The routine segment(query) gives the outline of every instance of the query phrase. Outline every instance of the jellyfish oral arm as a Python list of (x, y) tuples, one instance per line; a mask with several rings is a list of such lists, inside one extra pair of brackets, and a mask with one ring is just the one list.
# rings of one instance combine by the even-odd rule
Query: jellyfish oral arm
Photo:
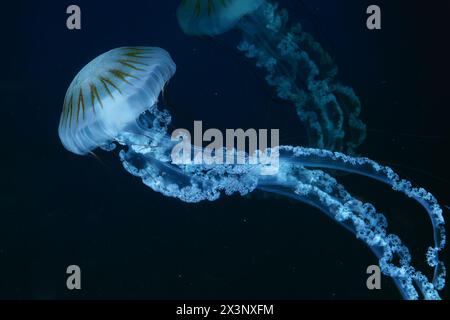
[[(336, 180), (320, 170), (309, 170), (302, 166), (329, 168), (370, 176), (368, 168), (357, 170), (350, 170), (335, 162), (341, 155), (310, 149), (298, 149), (293, 152), (294, 157), (301, 155), (306, 156), (295, 159), (290, 155), (286, 156), (286, 148), (291, 152), (292, 147), (282, 147), (281, 154), (285, 156), (280, 172), (285, 172), (276, 178), (264, 177), (260, 179), (258, 188), (267, 191), (283, 195), (306, 203), (317, 208), (338, 223), (354, 234), (370, 248), (380, 261), (380, 266), (385, 274), (391, 276), (405, 299), (418, 299), (419, 295), (414, 285), (419, 289), (423, 298), (428, 299), (440, 299), (438, 291), (443, 288), (445, 280), (445, 268), (442, 262), (438, 261), (437, 254), (445, 246), (445, 237), (443, 227), (444, 220), (439, 217), (432, 218), (438, 220), (433, 222), (433, 227), (435, 234), (441, 234), (444, 239), (438, 242), (439, 247), (429, 248), (433, 253), (432, 263), (427, 259), (430, 265), (436, 269), (432, 283), (420, 272), (411, 267), (411, 256), (408, 250), (402, 243), (398, 237), (392, 234), (387, 234), (387, 222), (384, 216), (380, 213), (369, 203), (363, 203), (353, 198)], [(424, 206), (430, 214), (430, 209), (439, 216), (439, 207), (434, 204), (430, 206), (429, 195), (421, 191), (420, 195), (411, 196)], [(393, 186), (398, 178), (383, 179), (379, 177), (376, 179)], [(322, 156), (321, 163), (327, 162), (327, 166), (322, 166), (317, 162), (306, 158), (318, 156)], [(416, 191), (412, 188), (394, 188), (408, 195)], [(365, 163), (366, 159), (351, 158), (347, 160)], [(392, 262), (394, 258), (398, 258), (400, 265), (396, 267)], [(380, 170), (391, 170), (380, 166)], [(328, 158), (326, 162), (324, 158)]]
[[(364, 230), (369, 230), (370, 226), (364, 224), (364, 215), (357, 216), (358, 210), (353, 212), (355, 215), (353, 219), (341, 220), (336, 219), (339, 215), (334, 211), (330, 210), (329, 204), (327, 205), (325, 200), (320, 200), (321, 198), (326, 199), (327, 197), (322, 190), (309, 185), (307, 188), (309, 189), (311, 193), (314, 191), (317, 197), (314, 200), (312, 195), (302, 195), (294, 193), (288, 190), (283, 190), (276, 186), (259, 186), (258, 189), (271, 193), (279, 194), (295, 200), (300, 201), (318, 209), (319, 210), (353, 234), (358, 236), (358, 232)], [(400, 293), (403, 299), (411, 300), (418, 299), (419, 297), (416, 290), (411, 286), (411, 282), (403, 281), (403, 279), (393, 276), (392, 278)], [(382, 246), (372, 245), (367, 241), (363, 241), (380, 261), (385, 255), (385, 250)], [(343, 210), (344, 204), (337, 199), (329, 198), (328, 201)], [(439, 299), (439, 297), (434, 291), (432, 297)], [(374, 233), (371, 238), (378, 237)], [(389, 249), (389, 254), (393, 249)], [(382, 223), (386, 223), (383, 219)], [(355, 220), (355, 224), (351, 223)], [(385, 233), (383, 230), (383, 236)], [(322, 197), (319, 196), (321, 193)], [(358, 231), (356, 229), (358, 226)]]
[[(369, 247), (380, 260), (380, 267), (385, 274), (393, 278), (403, 297), (407, 299), (418, 299), (420, 294), (427, 299), (440, 299), (438, 291), (444, 287), (445, 268), (442, 262), (438, 260), (438, 253), (445, 247), (444, 221), (441, 210), (434, 197), (422, 189), (413, 188), (409, 182), (401, 179), (390, 169), (365, 158), (355, 158), (336, 153), (321, 150), (287, 146), (281, 146), (278, 151), (280, 156), (278, 173), (274, 175), (262, 175), (259, 165), (214, 164), (210, 165), (202, 164), (178, 165), (172, 163), (170, 154), (174, 143), (166, 133), (165, 125), (155, 129), (150, 121), (161, 123), (158, 109), (155, 107), (150, 115), (144, 115), (117, 140), (127, 148), (120, 151), (120, 158), (124, 167), (129, 173), (142, 179), (143, 183), (152, 189), (167, 196), (177, 198), (185, 202), (194, 203), (206, 200), (216, 201), (222, 193), (229, 195), (234, 193), (247, 194), (257, 189), (286, 196), (314, 206), (353, 233)], [(435, 268), (434, 279), (430, 281), (412, 266), (410, 253), (397, 236), (387, 233), (387, 223), (385, 217), (375, 209), (373, 205), (356, 200), (332, 177), (319, 169), (334, 169), (363, 175), (383, 182), (419, 202), (427, 210), (432, 222), (435, 235), (435, 246), (429, 249), (427, 260), (430, 266)], [(398, 266), (392, 262), (396, 257), (400, 262)], [(155, 136), (159, 138), (158, 143), (154, 143)]]
[(330, 151), (288, 147), (282, 147), (282, 152), (292, 152), (294, 158), (299, 157), (301, 163), (308, 167), (335, 169), (358, 174), (363, 175), (387, 184), (391, 186), (394, 190), (401, 192), (420, 203), (428, 213), (435, 230), (434, 235), (436, 248), (444, 248), (446, 239), (444, 227), (445, 223), (440, 206), (434, 196), (421, 188), (413, 188), (410, 182), (406, 180), (402, 180), (392, 169), (380, 165), (372, 160), (365, 158), (353, 158), (340, 153), (334, 153)]
[(421, 204), (428, 214), (432, 224), (434, 239), (434, 247), (429, 248), (427, 254), (427, 261), (430, 266), (435, 268), (435, 272), (433, 280), (434, 287), (440, 290), (444, 287), (445, 283), (446, 270), (444, 264), (438, 259), (438, 255), (444, 248), (446, 244), (445, 223), (441, 208), (433, 195), (422, 188), (415, 188), (409, 181), (401, 179), (391, 168), (385, 167), (367, 158), (355, 158), (344, 155), (340, 153), (335, 153), (323, 150), (315, 150), (300, 148), (284, 147), (285, 151), (292, 152), (295, 157), (300, 157), (301, 161), (305, 166), (310, 167), (327, 168), (340, 170), (366, 176), (389, 185), (396, 191), (401, 192)]

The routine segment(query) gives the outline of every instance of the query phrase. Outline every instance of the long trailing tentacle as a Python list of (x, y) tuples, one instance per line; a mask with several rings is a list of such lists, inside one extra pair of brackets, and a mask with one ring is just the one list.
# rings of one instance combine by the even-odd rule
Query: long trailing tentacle
[[(373, 205), (355, 199), (332, 177), (320, 170), (308, 170), (296, 163), (286, 162), (280, 168), (283, 174), (273, 178), (267, 177), (260, 180), (259, 188), (266, 191), (280, 194), (309, 204), (317, 208), (361, 239), (373, 252), (379, 260), (382, 271), (393, 279), (405, 299), (418, 299), (419, 295), (413, 284), (414, 282), (425, 299), (440, 299), (437, 289), (421, 272), (414, 269), (411, 265), (411, 256), (408, 250), (397, 236), (387, 233), (387, 221), (384, 215), (377, 212)], [(401, 265), (397, 266), (392, 261), (397, 257)], [(283, 183), (279, 179), (289, 181), (288, 183)]]
[(348, 156), (340, 153), (323, 150), (295, 147), (284, 146), (280, 148), (280, 153), (282, 157), (289, 158), (293, 161), (298, 161), (307, 167), (335, 169), (366, 176), (390, 185), (395, 190), (401, 192), (420, 203), (426, 210), (432, 223), (434, 238), (434, 247), (429, 248), (427, 254), (427, 261), (430, 266), (435, 268), (435, 272), (433, 280), (433, 284), (439, 291), (443, 288), (445, 284), (446, 269), (442, 261), (439, 260), (439, 252), (443, 250), (446, 244), (445, 223), (441, 208), (433, 195), (422, 188), (416, 188), (412, 186), (411, 182), (400, 178), (391, 168), (383, 166), (367, 158), (357, 158)]

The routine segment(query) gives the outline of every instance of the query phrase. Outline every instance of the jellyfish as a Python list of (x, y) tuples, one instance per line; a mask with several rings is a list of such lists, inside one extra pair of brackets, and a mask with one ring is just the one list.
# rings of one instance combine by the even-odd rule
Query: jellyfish
[(279, 98), (294, 105), (300, 121), (305, 124), (310, 147), (321, 148), (355, 154), (355, 149), (362, 144), (366, 136), (366, 127), (360, 118), (361, 104), (353, 89), (340, 83), (337, 79), (337, 69), (331, 57), (311, 35), (303, 30), (300, 24), (290, 24), (287, 10), (279, 9), (277, 3), (266, 0), (182, 0), (177, 11), (178, 22), (185, 34), (197, 36), (216, 36), (233, 29), (239, 30), (242, 38), (237, 48), (248, 57), (256, 60), (256, 65), (266, 72), (265, 80), (270, 86), (274, 87)]
[[(445, 246), (445, 231), (442, 211), (434, 196), (422, 188), (416, 188), (409, 181), (401, 179), (393, 170), (366, 158), (358, 158), (331, 151), (293, 146), (278, 146), (243, 154), (224, 148), (215, 150), (215, 154), (230, 154), (233, 160), (238, 154), (244, 158), (245, 162), (174, 162), (174, 151), (179, 143), (168, 130), (173, 116), (159, 104), (158, 99), (165, 85), (176, 72), (176, 66), (169, 53), (163, 49), (155, 47), (123, 47), (106, 52), (90, 62), (77, 74), (67, 90), (59, 123), (59, 136), (64, 148), (77, 155), (86, 155), (99, 148), (116, 153), (125, 170), (133, 176), (140, 178), (144, 184), (154, 191), (194, 205), (202, 201), (214, 201), (223, 195), (241, 194), (245, 195), (258, 190), (288, 197), (315, 207), (352, 233), (366, 244), (378, 258), (382, 272), (391, 277), (405, 299), (440, 299), (439, 292), (445, 285), (445, 266), (439, 259), (439, 254)], [(336, 179), (325, 171), (328, 169), (362, 175), (381, 182), (418, 202), (428, 214), (434, 231), (434, 243), (426, 252), (426, 261), (434, 271), (431, 279), (413, 266), (410, 252), (398, 236), (387, 232), (388, 221), (372, 204), (362, 202), (350, 194)], [(267, 163), (260, 161), (249, 161), (261, 157), (264, 153), (278, 156), (277, 170), (267, 173)], [(200, 151), (204, 147), (193, 144), (192, 151)]]

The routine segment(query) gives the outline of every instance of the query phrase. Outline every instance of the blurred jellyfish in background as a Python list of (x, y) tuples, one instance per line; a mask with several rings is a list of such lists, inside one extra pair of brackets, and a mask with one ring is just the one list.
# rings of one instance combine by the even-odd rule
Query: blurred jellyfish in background
[[(180, 143), (173, 140), (167, 128), (171, 121), (171, 114), (158, 106), (158, 98), (165, 84), (175, 74), (176, 66), (169, 54), (163, 49), (151, 47), (125, 47), (112, 50), (99, 56), (82, 69), (74, 79), (67, 91), (59, 126), (59, 136), (66, 149), (78, 155), (86, 155), (99, 147), (107, 151), (118, 149), (118, 154), (124, 168), (132, 175), (140, 178), (146, 186), (169, 197), (177, 198), (188, 203), (195, 203), (206, 200), (215, 201), (223, 194), (230, 195), (234, 193), (245, 195), (257, 189), (298, 200), (317, 208), (354, 234), (368, 246), (379, 259), (380, 267), (385, 274), (392, 278), (405, 299), (440, 299), (438, 291), (445, 287), (445, 266), (439, 259), (439, 252), (445, 247), (445, 232), (442, 211), (433, 195), (421, 188), (414, 188), (410, 182), (402, 179), (388, 167), (384, 167), (366, 158), (356, 158), (325, 150), (288, 146), (283, 146), (256, 151), (253, 155), (246, 154), (244, 163), (190, 162), (173, 162), (174, 147)], [(331, 176), (320, 169), (331, 169), (358, 174), (380, 181), (420, 203), (431, 219), (435, 243), (427, 252), (426, 261), (435, 270), (431, 280), (411, 265), (411, 256), (408, 249), (396, 235), (387, 233), (387, 220), (372, 204), (360, 202)], [(279, 157), (277, 170), (270, 174), (264, 171), (266, 165), (262, 162), (251, 162), (256, 157), (260, 157), (263, 151)], [(236, 150), (221, 148), (214, 151), (216, 155), (226, 153), (236, 159)], [(195, 151), (204, 147), (188, 145)]]
[(301, 24), (290, 24), (287, 10), (279, 9), (276, 2), (264, 0), (181, 0), (177, 13), (179, 25), (186, 34), (197, 36), (216, 36), (233, 29), (241, 31), (242, 39), (237, 48), (249, 58), (254, 58), (258, 67), (265, 69), (267, 83), (276, 89), (278, 97), (293, 104), (301, 121), (305, 124), (308, 134), (310, 146), (335, 151), (343, 151), (349, 154), (354, 154), (356, 149), (366, 138), (366, 126), (359, 118), (361, 110), (361, 102), (352, 89), (340, 83), (337, 79), (337, 69), (331, 57), (313, 37), (302, 29)]

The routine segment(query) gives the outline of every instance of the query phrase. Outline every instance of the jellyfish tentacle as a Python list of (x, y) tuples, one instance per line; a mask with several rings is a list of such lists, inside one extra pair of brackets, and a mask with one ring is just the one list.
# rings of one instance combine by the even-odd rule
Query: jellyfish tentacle
[(355, 158), (340, 153), (323, 150), (319, 150), (306, 148), (284, 146), (280, 148), (280, 154), (285, 156), (294, 158), (306, 167), (335, 169), (366, 176), (389, 185), (396, 191), (401, 192), (413, 199), (423, 206), (428, 214), (432, 223), (434, 239), (434, 247), (429, 248), (427, 254), (427, 261), (430, 266), (435, 268), (435, 273), (433, 282), (437, 289), (442, 289), (445, 284), (446, 269), (443, 262), (439, 260), (438, 255), (444, 248), (446, 244), (445, 223), (441, 208), (433, 195), (422, 188), (416, 188), (408, 181), (400, 178), (391, 168), (382, 166), (372, 160), (365, 158)]
[[(300, 167), (294, 170), (295, 165), (289, 164), (289, 168), (284, 170), (288, 173), (282, 178), (290, 180), (288, 189), (285, 183), (281, 183), (275, 179), (267, 179), (259, 184), (259, 189), (279, 194), (307, 203), (317, 208), (338, 223), (354, 234), (372, 250), (379, 260), (381, 269), (383, 273), (393, 278), (402, 295), (405, 299), (414, 300), (420, 298), (412, 282), (416, 284), (425, 299), (440, 299), (436, 286), (430, 283), (426, 277), (420, 272), (415, 270), (411, 265), (411, 256), (408, 250), (396, 235), (387, 234), (387, 221), (384, 215), (377, 212), (373, 205), (356, 200), (333, 178), (322, 171), (311, 171)], [(394, 265), (392, 261), (396, 254), (400, 262), (399, 266)]]
[[(358, 173), (384, 182), (420, 202), (434, 219), (433, 228), (444, 223), (442, 216), (437, 217), (439, 208), (433, 208), (435, 199), (424, 190), (413, 188), (409, 182), (401, 179), (390, 169), (365, 158), (354, 158), (337, 153), (320, 150), (286, 146), (278, 147), (281, 158), (278, 174), (271, 176), (261, 175), (260, 166), (223, 164), (174, 165), (169, 157), (174, 144), (167, 135), (168, 117), (155, 106), (123, 134), (116, 140), (127, 147), (129, 151), (121, 150), (120, 157), (124, 167), (130, 173), (142, 179), (143, 183), (154, 190), (167, 196), (177, 198), (185, 202), (194, 203), (207, 200), (216, 201), (222, 193), (229, 195), (237, 192), (244, 195), (258, 189), (284, 195), (307, 203), (318, 208), (357, 236), (377, 255), (383, 272), (394, 279), (403, 297), (410, 299), (419, 298), (414, 282), (425, 299), (439, 299), (438, 290), (442, 289), (444, 282), (443, 264), (436, 257), (445, 244), (444, 238), (436, 246), (437, 250), (433, 254), (434, 264), (429, 262), (430, 266), (435, 267), (435, 275), (432, 283), (411, 265), (411, 254), (396, 235), (387, 234), (387, 222), (385, 217), (375, 209), (373, 205), (356, 200), (331, 176), (320, 170), (311, 170), (307, 168), (328, 168)], [(398, 257), (400, 262), (399, 267), (393, 264), (394, 257)], [(158, 144), (153, 143), (154, 137), (158, 137)]]
[[(185, 202), (194, 203), (207, 200), (212, 201), (217, 200), (222, 192), (228, 195), (237, 192), (244, 195), (253, 191), (257, 185), (257, 174), (251, 173), (258, 169), (248, 165), (244, 166), (228, 165), (196, 165), (180, 164), (175, 166), (172, 162), (171, 153), (176, 142), (172, 141), (167, 132), (167, 116), (162, 112), (155, 105), (127, 128), (124, 133), (120, 134), (115, 141), (124, 146), (129, 150), (121, 150), (119, 156), (125, 169), (131, 174), (142, 179), (143, 183), (154, 190), (167, 196), (177, 198)], [(155, 128), (153, 124), (164, 122), (164, 125)], [(200, 148), (191, 146), (194, 151)], [(156, 144), (154, 139), (155, 135), (158, 139)]]
[[(393, 259), (392, 250), (386, 250), (383, 246), (370, 244), (378, 237), (385, 237), (384, 233), (378, 234), (373, 232), (372, 237), (362, 237), (363, 231), (371, 230), (374, 225), (366, 225), (358, 210), (355, 210), (351, 213), (350, 209), (320, 189), (315, 186), (299, 183), (296, 192), (281, 191), (278, 187), (263, 187), (261, 190), (286, 196), (293, 199), (306, 203), (320, 210), (336, 222), (355, 235), (367, 245), (379, 260), (382, 272), (387, 276), (392, 277), (401, 294), (404, 299), (415, 300), (419, 298), (410, 278), (404, 276), (400, 278), (394, 274), (393, 270), (399, 270), (400, 267), (396, 267), (381, 260), (382, 259), (389, 260)], [(351, 216), (351, 219), (342, 218), (344, 211), (346, 216)], [(439, 299), (438, 295), (434, 295), (434, 299)]]

